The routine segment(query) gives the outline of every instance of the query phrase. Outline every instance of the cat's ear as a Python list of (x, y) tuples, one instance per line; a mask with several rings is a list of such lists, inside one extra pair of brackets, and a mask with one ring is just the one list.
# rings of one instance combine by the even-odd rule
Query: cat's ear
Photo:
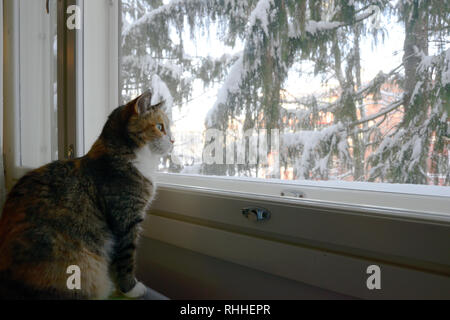
[(149, 89), (140, 96), (135, 100), (134, 106), (134, 110), (136, 114), (141, 115), (145, 114), (150, 111), (158, 110), (159, 109), (164, 105), (165, 101), (162, 101), (157, 104), (153, 105), (151, 103), (152, 97), (152, 93)]
[(140, 96), (136, 99), (134, 106), (134, 110), (136, 114), (141, 115), (142, 115), (150, 111), (151, 107), (152, 92), (149, 90), (147, 90)]
[(165, 104), (165, 100), (164, 100), (160, 101), (160, 102), (156, 104), (151, 106), (151, 109), (156, 110), (162, 109), (160, 108)]

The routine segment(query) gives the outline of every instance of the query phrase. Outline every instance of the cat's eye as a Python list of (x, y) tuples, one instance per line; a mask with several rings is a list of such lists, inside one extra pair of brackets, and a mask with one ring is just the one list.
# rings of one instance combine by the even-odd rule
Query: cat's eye
[(162, 132), (164, 127), (163, 128), (163, 124), (157, 124), (156, 127), (158, 130)]

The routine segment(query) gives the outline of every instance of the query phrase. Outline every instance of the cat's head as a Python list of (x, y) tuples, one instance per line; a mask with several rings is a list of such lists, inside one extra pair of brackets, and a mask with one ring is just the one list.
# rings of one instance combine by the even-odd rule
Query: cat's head
[(131, 114), (128, 123), (128, 132), (139, 147), (140, 148), (149, 148), (153, 155), (167, 155), (173, 150), (174, 139), (170, 127), (170, 120), (162, 108), (164, 101), (154, 105), (151, 104), (152, 94), (150, 90), (148, 90), (138, 97), (126, 105), (126, 107)]

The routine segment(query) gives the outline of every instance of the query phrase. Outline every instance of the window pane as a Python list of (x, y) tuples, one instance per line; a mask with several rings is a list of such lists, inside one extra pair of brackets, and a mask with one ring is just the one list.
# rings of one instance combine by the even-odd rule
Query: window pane
[(156, 94), (155, 100), (165, 99), (173, 121), (176, 144), (173, 157), (162, 160), (161, 171), (239, 177), (290, 180), (334, 180), (415, 184), (449, 185), (450, 58), (448, 21), (449, 7), (442, 2), (399, 2), (395, 5), (388, 2), (367, 6), (367, 1), (265, 1), (171, 1), (123, 0), (121, 8), (122, 17), (120, 83), (123, 103), (151, 86)]
[(57, 73), (56, 65), (57, 61), (56, 54), (57, 49), (56, 36), (56, 0), (50, 1), (50, 13), (46, 14), (46, 0), (19, 0), (19, 17), (20, 57), (19, 61), (20, 77), (20, 109), (19, 113), (20, 121), (20, 166), (31, 167), (37, 167), (58, 158), (57, 151), (57, 116), (56, 112), (57, 106)]

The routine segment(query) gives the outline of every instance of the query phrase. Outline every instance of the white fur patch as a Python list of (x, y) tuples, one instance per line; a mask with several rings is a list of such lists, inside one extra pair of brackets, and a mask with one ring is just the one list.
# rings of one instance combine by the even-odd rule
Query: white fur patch
[(136, 152), (136, 158), (132, 162), (135, 167), (139, 170), (142, 175), (154, 183), (154, 174), (156, 171), (160, 162), (161, 156), (153, 154), (148, 146), (145, 146)]
[(154, 198), (156, 194), (156, 184), (155, 180), (154, 175), (159, 165), (161, 156), (159, 155), (153, 154), (150, 150), (148, 146), (145, 146), (136, 152), (136, 159), (133, 160), (132, 163), (139, 171), (142, 175), (152, 182), (153, 187), (150, 198), (148, 200), (146, 205), (143, 210), (142, 215), (144, 217)]
[(130, 298), (137, 298), (143, 296), (146, 292), (147, 289), (145, 285), (140, 282), (138, 282), (134, 287), (133, 289), (126, 293), (124, 293), (124, 295)]

